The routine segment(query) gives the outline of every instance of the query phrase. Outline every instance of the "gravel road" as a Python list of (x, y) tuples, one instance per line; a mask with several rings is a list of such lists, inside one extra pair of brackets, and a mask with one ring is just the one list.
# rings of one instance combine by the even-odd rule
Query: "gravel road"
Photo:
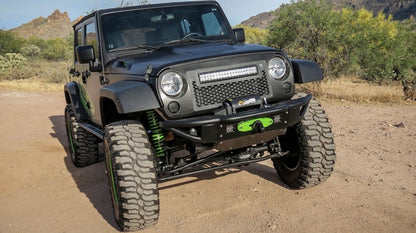
[[(316, 187), (303, 190), (292, 190), (286, 187), (275, 173), (270, 160), (241, 168), (227, 169), (184, 178), (159, 184), (161, 208), (159, 223), (142, 233), (160, 232), (302, 232), (416, 232), (416, 105), (362, 105), (346, 102), (323, 101), (333, 127), (338, 157), (334, 173), (328, 181)], [(0, 232), (118, 232), (112, 211), (104, 161), (85, 168), (75, 168), (67, 155), (68, 145), (65, 133), (63, 110), (65, 106), (63, 92), (22, 92), (0, 89)]]

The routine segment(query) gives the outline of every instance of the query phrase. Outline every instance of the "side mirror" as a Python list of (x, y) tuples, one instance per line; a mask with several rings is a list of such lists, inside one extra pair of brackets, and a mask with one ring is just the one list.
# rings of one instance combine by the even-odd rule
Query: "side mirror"
[(78, 62), (82, 64), (93, 62), (95, 60), (94, 47), (91, 45), (87, 45), (83, 46), (77, 46), (75, 49), (76, 57)]
[(245, 33), (243, 28), (235, 28), (237, 29), (233, 29), (236, 39), (238, 43), (244, 43), (245, 41)]

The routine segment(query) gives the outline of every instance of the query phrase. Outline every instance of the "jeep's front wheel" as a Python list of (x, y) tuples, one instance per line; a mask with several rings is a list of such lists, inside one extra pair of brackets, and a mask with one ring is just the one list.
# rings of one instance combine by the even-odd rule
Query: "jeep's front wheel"
[(122, 231), (134, 231), (146, 228), (157, 223), (159, 214), (159, 195), (158, 190), (152, 150), (145, 130), (139, 122), (133, 121), (119, 121), (106, 126), (105, 133), (104, 143), (107, 171), (114, 212), (116, 220)]
[(327, 116), (323, 108), (317, 100), (312, 99), (307, 110), (304, 117), (300, 122), (293, 126), (288, 128), (285, 135), (279, 136), (279, 140), (283, 151), (289, 151), (289, 154), (283, 157), (272, 159), (275, 168), (278, 174), (285, 184), (293, 188), (299, 189), (314, 186), (326, 180), (332, 174), (335, 164), (336, 155), (335, 154), (335, 146), (331, 127)]
[(98, 145), (99, 140), (97, 137), (81, 128), (78, 121), (76, 119), (74, 111), (70, 103), (65, 108), (65, 120), (66, 130), (69, 146), (70, 151), (71, 159), (74, 165), (78, 167), (84, 167), (92, 164), (98, 161), (98, 154), (99, 156)]

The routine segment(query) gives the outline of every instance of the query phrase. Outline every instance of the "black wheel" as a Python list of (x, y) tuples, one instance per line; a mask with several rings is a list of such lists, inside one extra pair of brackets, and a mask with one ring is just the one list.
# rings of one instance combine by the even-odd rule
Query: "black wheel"
[(134, 231), (146, 228), (157, 223), (159, 214), (159, 194), (158, 192), (153, 153), (145, 130), (141, 124), (135, 121), (120, 121), (108, 125), (105, 129), (105, 135), (104, 144), (108, 178), (114, 211), (116, 220), (122, 231)]
[(336, 157), (335, 152), (335, 146), (331, 126), (323, 108), (317, 100), (312, 99), (303, 119), (298, 124), (288, 128), (285, 135), (279, 136), (279, 140), (283, 151), (289, 151), (290, 153), (284, 157), (272, 159), (274, 166), (279, 176), (286, 184), (292, 188), (299, 189), (314, 186), (328, 179), (333, 171), (335, 164)]
[(65, 109), (65, 117), (66, 131), (69, 144), (70, 150), (71, 159), (74, 165), (78, 167), (82, 167), (90, 165), (98, 161), (98, 144), (99, 140), (97, 137), (81, 128), (75, 117), (75, 114), (70, 104), (68, 104)]

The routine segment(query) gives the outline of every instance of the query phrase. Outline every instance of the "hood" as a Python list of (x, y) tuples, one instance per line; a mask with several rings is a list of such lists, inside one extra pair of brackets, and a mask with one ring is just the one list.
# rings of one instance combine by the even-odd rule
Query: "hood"
[(140, 75), (144, 75), (148, 67), (152, 66), (151, 76), (155, 76), (162, 70), (167, 67), (178, 64), (212, 58), (251, 53), (266, 52), (277, 52), (277, 50), (272, 48), (259, 45), (249, 44), (235, 44), (231, 45), (220, 43), (196, 43), (184, 45), (166, 46), (151, 52), (125, 56), (114, 60), (107, 65), (106, 66), (106, 73), (119, 73)]

